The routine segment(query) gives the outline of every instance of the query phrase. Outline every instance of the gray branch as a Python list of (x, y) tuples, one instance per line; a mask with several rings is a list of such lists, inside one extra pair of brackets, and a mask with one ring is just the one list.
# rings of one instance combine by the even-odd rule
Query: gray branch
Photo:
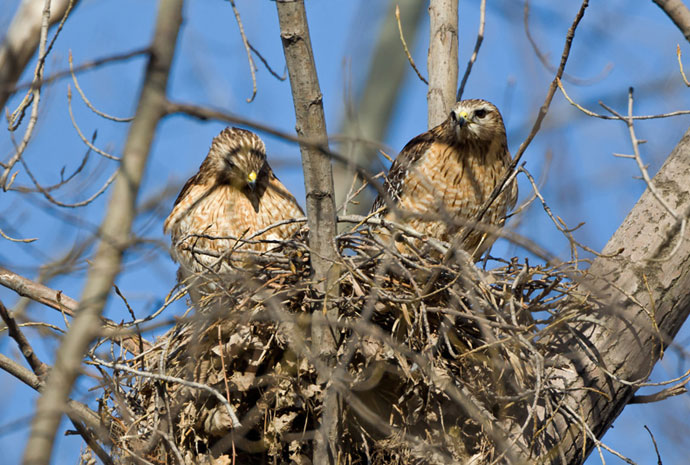
[[(327, 148), (327, 135), (321, 94), (312, 49), (305, 9), (303, 0), (280, 1), (276, 2), (284, 51), (291, 87), (296, 117), (296, 131), (300, 138), (321, 140)], [(336, 282), (339, 268), (335, 265), (340, 258), (334, 244), (337, 231), (334, 186), (330, 159), (325, 151), (317, 149), (310, 145), (300, 144), (305, 182), (310, 254), (315, 280), (320, 290), (328, 296), (337, 291)], [(328, 451), (329, 447), (333, 452), (337, 437), (337, 399), (334, 391), (330, 386), (324, 395), (320, 433), (315, 446), (314, 463), (329, 464), (333, 456)], [(312, 314), (312, 350), (325, 360), (332, 359), (335, 354), (335, 345), (328, 321), (337, 321), (337, 309), (327, 303), (331, 300), (327, 297), (323, 300), (325, 308), (314, 308)], [(320, 381), (325, 383), (329, 378), (329, 373), (320, 372)]]
[[(675, 220), (648, 188), (602, 251), (602, 255), (594, 260), (582, 284), (589, 299), (599, 303), (599, 309), (579, 323), (566, 325), (544, 342), (551, 353), (545, 357), (553, 361), (551, 378), (560, 377), (569, 394), (553, 421), (548, 422), (536, 452), (538, 456), (551, 457), (546, 463), (578, 464), (582, 462), (632, 398), (640, 384), (646, 381), (653, 367), (690, 313), (690, 239), (682, 236), (680, 221), (690, 215), (690, 198), (687, 194), (687, 181), (690, 177), (690, 130), (688, 130), (653, 180), (665, 197), (682, 215)], [(539, 414), (541, 421), (547, 416), (542, 410)], [(529, 439), (522, 439), (523, 446), (527, 448)], [(506, 430), (514, 429), (514, 425), (505, 425)]]
[(182, 0), (161, 0), (149, 61), (135, 118), (132, 123), (125, 146), (120, 169), (101, 229), (102, 239), (89, 272), (77, 313), (68, 333), (63, 339), (57, 353), (54, 367), (49, 376), (43, 393), (38, 402), (23, 460), (24, 465), (49, 464), (56, 432), (69, 395), (81, 368), (81, 361), (90, 344), (101, 328), (100, 316), (116, 277), (119, 273), (123, 254), (130, 241), (132, 224), (134, 219), (136, 199), (156, 127), (165, 112), (165, 101), (167, 83), (182, 15)]
[[(14, 16), (0, 47), (0, 108), (4, 107), (7, 100), (18, 79), (28, 63), (36, 52), (39, 43), (44, 0), (23, 0)], [(50, 26), (61, 20), (69, 5), (69, 0), (54, 0), (51, 4), (51, 13), (49, 22)], [(79, 1), (75, 0), (75, 4)]]
[(682, 0), (653, 0), (669, 17), (675, 24), (683, 34), (688, 41), (690, 41), (690, 11)]
[(430, 37), (427, 67), (429, 78), (429, 85), (427, 97), (428, 109), (428, 127), (432, 128), (445, 120), (455, 102), (458, 77), (458, 0), (430, 0), (429, 12), (430, 22)]

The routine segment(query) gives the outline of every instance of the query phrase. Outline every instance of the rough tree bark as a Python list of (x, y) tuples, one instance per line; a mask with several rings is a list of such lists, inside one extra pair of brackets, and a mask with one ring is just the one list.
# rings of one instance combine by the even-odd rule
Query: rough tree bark
[[(24, 69), (36, 51), (39, 43), (44, 0), (23, 0), (14, 16), (0, 47), (0, 108), (4, 107), (11, 92)], [(70, 0), (52, 0), (51, 5), (50, 26), (61, 20), (69, 5)], [(74, 0), (75, 5), (79, 0)]]
[(131, 125), (122, 157), (120, 169), (100, 232), (102, 239), (88, 273), (83, 293), (74, 319), (58, 350), (54, 366), (47, 380), (45, 389), (37, 404), (23, 461), (25, 465), (49, 464), (55, 435), (73, 385), (81, 369), (81, 361), (91, 342), (101, 329), (101, 313), (120, 269), (123, 253), (129, 244), (131, 229), (134, 218), (136, 199), (157, 124), (165, 114), (166, 92), (168, 78), (182, 15), (182, 0), (161, 0), (147, 69), (135, 117)]
[[(332, 366), (331, 362), (335, 354), (335, 343), (328, 322), (337, 320), (337, 309), (328, 303), (328, 296), (337, 290), (328, 287), (337, 281), (338, 268), (335, 264), (339, 258), (334, 241), (337, 231), (334, 187), (331, 163), (327, 154), (313, 145), (300, 144), (305, 182), (310, 255), (315, 281), (325, 296), (323, 309), (317, 308), (312, 312), (312, 351)], [(327, 135), (321, 94), (313, 54), (304, 4), (302, 0), (278, 1), (276, 3), (280, 24), (281, 36), (291, 87), (296, 118), (296, 132), (301, 137), (327, 146)], [(338, 416), (337, 400), (334, 390), (329, 387), (324, 394), (321, 424), (315, 446), (314, 463), (325, 464), (332, 463), (333, 455), (328, 452), (336, 449)], [(320, 381), (325, 382), (330, 378), (328, 373), (320, 372)]]
[[(544, 358), (553, 362), (555, 375), (563, 378), (563, 385), (570, 393), (554, 420), (546, 424), (547, 448), (539, 453), (543, 463), (581, 464), (596, 444), (592, 440), (601, 438), (639, 387), (634, 383), (645, 382), (653, 367), (690, 313), (690, 238), (687, 231), (680, 237), (680, 225), (648, 189), (643, 195), (602, 251), (602, 255), (594, 260), (582, 284), (592, 299), (602, 303), (600, 310), (587, 317), (588, 321), (564, 326), (547, 341), (551, 353)], [(666, 201), (679, 213), (679, 220), (690, 215), (690, 198), (687, 187), (690, 176), (690, 130), (688, 130), (654, 178), (653, 183)], [(529, 450), (529, 444), (522, 438), (523, 450)], [(534, 458), (523, 457), (524, 463), (533, 463)], [(516, 430), (514, 425), (505, 425), (505, 430)]]
[(430, 0), (429, 12), (430, 22), (430, 37), (427, 67), (429, 75), (429, 89), (427, 94), (428, 112), (428, 127), (431, 128), (443, 122), (447, 117), (455, 101), (458, 77), (458, 0)]

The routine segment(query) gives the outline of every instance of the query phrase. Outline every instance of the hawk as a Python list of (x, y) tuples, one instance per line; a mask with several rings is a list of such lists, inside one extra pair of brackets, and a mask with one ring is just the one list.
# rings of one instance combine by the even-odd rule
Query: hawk
[(187, 181), (176, 200), (172, 211), (164, 222), (164, 232), (170, 234), (172, 239), (171, 257), (180, 264), (179, 276), (181, 280), (193, 279), (196, 284), (189, 287), (192, 301), (196, 303), (200, 296), (198, 292), (207, 293), (215, 289), (214, 278), (237, 270), (238, 255), (240, 270), (252, 252), (259, 253), (267, 251), (289, 238), (300, 228), (296, 222), (270, 227), (282, 221), (305, 216), (293, 196), (274, 174), (266, 159), (266, 152), (264, 142), (251, 131), (233, 127), (225, 129), (213, 139), (209, 152), (196, 174)]
[[(444, 122), (408, 142), (391, 166), (383, 187), (393, 205), (388, 205), (383, 196), (379, 195), (373, 204), (372, 213), (383, 219), (402, 221), (413, 229), (427, 236), (450, 242), (464, 234), (463, 224), (472, 221), (503, 176), (511, 161), (503, 120), (497, 108), (488, 101), (477, 99), (458, 101)], [(504, 224), (507, 211), (514, 206), (517, 196), (517, 184), (514, 178), (489, 208), (480, 222), (499, 227)], [(459, 245), (477, 260), (491, 245), (496, 238), (482, 231), (474, 230)]]

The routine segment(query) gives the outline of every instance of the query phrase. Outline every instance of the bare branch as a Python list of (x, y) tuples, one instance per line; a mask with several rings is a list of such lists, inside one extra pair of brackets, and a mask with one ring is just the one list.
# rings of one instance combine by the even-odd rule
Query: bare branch
[[(327, 145), (327, 134), (321, 94), (312, 49), (305, 8), (303, 0), (293, 1), (276, 1), (285, 58), (289, 74), (296, 117), (296, 131), (299, 136), (313, 137)], [(330, 158), (321, 151), (305, 145), (300, 145), (305, 183), (308, 224), (310, 232), (309, 241), (314, 278), (320, 291), (329, 296), (337, 296), (337, 281), (339, 270), (336, 265), (339, 255), (336, 249), (335, 238), (337, 230), (334, 186)], [(329, 387), (324, 396), (320, 433), (315, 446), (314, 463), (331, 464), (336, 453), (338, 417), (338, 405), (335, 391)], [(312, 350), (326, 360), (335, 355), (335, 345), (329, 325), (338, 319), (337, 308), (324, 300), (324, 308), (314, 308), (312, 315)], [(329, 381), (329, 373), (320, 372), (319, 377), (321, 382)]]
[[(10, 131), (16, 130), (23, 118), (26, 108), (33, 103), (30, 118), (22, 140), (18, 147), (15, 147), (15, 153), (4, 166), (4, 170), (0, 178), (0, 184), (5, 192), (11, 185), (14, 178), (13, 176), (8, 184), (8, 179), (12, 169), (21, 157), (26, 148), (33, 133), (38, 117), (38, 113), (40, 98), (40, 86), (29, 91), (18, 107), (10, 116), (8, 120)], [(34, 73), (34, 81), (41, 80), (42, 78), (45, 61), (46, 47), (48, 30), (50, 22), (50, 0), (45, 0), (42, 15), (39, 45), (39, 58)]]
[[(575, 326), (571, 334), (553, 334), (553, 356), (566, 360), (558, 351), (568, 347), (580, 347), (582, 352), (572, 352), (566, 356), (570, 367), (554, 368), (555, 372), (572, 391), (564, 406), (573, 411), (579, 410), (584, 429), (572, 428), (572, 417), (556, 417), (547, 434), (562, 437), (562, 432), (569, 431), (567, 443), (562, 444), (565, 463), (576, 463), (582, 460), (596, 443), (588, 442), (583, 446), (585, 438), (597, 441), (596, 436), (604, 433), (641, 384), (623, 380), (645, 380), (664, 349), (677, 332), (690, 311), (690, 298), (687, 271), (690, 261), (690, 241), (684, 240), (669, 261), (651, 261), (671, 249), (670, 239), (657, 231), (677, 232), (676, 221), (648, 189), (603, 250), (601, 256), (594, 260), (584, 280), (585, 290), (602, 305), (591, 322), (583, 322)], [(672, 152), (653, 180), (657, 185), (683, 186), (690, 170), (690, 130)], [(685, 215), (690, 211), (690, 201), (681, 189), (675, 188), (666, 192), (668, 202)], [(587, 349), (577, 342), (583, 333), (587, 335)]]
[(683, 34), (688, 41), (690, 41), (690, 11), (686, 5), (684, 4), (682, 0), (653, 0), (669, 17)]
[(618, 120), (625, 121), (629, 119), (636, 120), (641, 120), (658, 119), (686, 115), (690, 115), (690, 110), (682, 110), (659, 114), (653, 115), (635, 115), (624, 117), (615, 113), (613, 116), (607, 115), (603, 115), (592, 111), (575, 102), (567, 93), (560, 79), (558, 79), (557, 82), (558, 87), (563, 95), (569, 103), (585, 114), (589, 116), (607, 120)]
[(461, 101), (465, 86), (470, 74), (473, 65), (476, 60), (480, 48), (483, 41), (485, 24), (486, 6), (486, 0), (482, 0), (480, 6), (480, 14), (479, 27), (475, 47), (468, 63), (459, 88), (457, 94), (456, 101)]
[[(529, 25), (529, 15), (530, 9), (529, 4), (529, 0), (525, 0), (523, 11), (523, 25), (525, 32), (525, 34), (535, 54), (544, 67), (546, 69), (550, 72), (555, 73), (557, 69), (549, 61), (548, 56), (541, 51), (537, 42), (533, 37)], [(562, 79), (575, 84), (584, 86), (586, 85), (590, 85), (603, 79), (608, 75), (613, 68), (612, 63), (608, 63), (596, 77), (588, 79), (583, 79), (572, 76), (567, 73), (563, 72), (561, 77)]]
[(146, 47), (104, 57), (85, 62), (71, 69), (66, 69), (55, 73), (37, 82), (26, 82), (18, 84), (12, 88), (8, 88), (11, 94), (20, 90), (32, 88), (36, 86), (42, 86), (45, 84), (49, 84), (61, 78), (69, 76), (73, 73), (77, 74), (81, 72), (101, 66), (105, 64), (115, 63), (119, 61), (123, 61), (143, 55), (148, 54), (150, 50)]
[[(68, 106), (68, 110), (72, 124), (81, 140), (87, 145), (87, 147), (102, 156), (108, 159), (119, 161), (120, 158), (110, 154), (100, 149), (94, 145), (93, 141), (89, 141), (85, 136), (77, 123), (73, 113), (71, 101), (72, 101), (72, 95), (71, 88), (68, 84), (67, 94)], [(95, 140), (95, 131), (93, 139)]]
[(238, 25), (243, 44), (245, 48), (247, 54), (248, 62), (252, 80), (253, 91), (251, 97), (247, 99), (247, 102), (250, 103), (254, 100), (257, 92), (257, 88), (255, 70), (256, 67), (253, 60), (251, 53), (251, 46), (250, 46), (244, 31), (244, 29), (239, 12), (235, 4), (235, 0), (230, 0), (230, 4), (231, 4), (236, 21)]
[(400, 19), (400, 12), (399, 5), (396, 5), (395, 14), (397, 24), (399, 32), (400, 39), (407, 57), (408, 61), (419, 78), (423, 82), (428, 86), (429, 83), (421, 74), (416, 65), (411, 55), (404, 37), (403, 31)]
[[(84, 404), (70, 399), (67, 402), (68, 409), (67, 414), (68, 415), (80, 434), (106, 465), (113, 465), (112, 460), (92, 438), (91, 431), (99, 432), (99, 439), (106, 443), (110, 442), (106, 432), (104, 432), (97, 413)], [(0, 368), (28, 386), (37, 391), (43, 388), (44, 385), (39, 378), (34, 373), (13, 361), (0, 353)], [(90, 429), (90, 431), (77, 427), (78, 423), (80, 426), (83, 421)]]
[(103, 239), (100, 244), (88, 275), (77, 315), (57, 353), (55, 365), (48, 378), (44, 392), (38, 401), (30, 437), (25, 450), (24, 463), (34, 465), (49, 464), (54, 440), (61, 416), (60, 406), (65, 405), (80, 369), (81, 361), (90, 343), (100, 330), (101, 323), (100, 315), (120, 269), (124, 248), (128, 243), (134, 217), (137, 194), (157, 124), (165, 113), (165, 96), (168, 77), (181, 20), (182, 0), (162, 0), (159, 7), (157, 23), (152, 42), (150, 61), (146, 74), (135, 118), (131, 125), (124, 151), (119, 175), (101, 229)]
[(481, 219), (488, 209), (498, 197), (503, 190), (519, 163), (527, 148), (541, 128), (541, 125), (547, 114), (552, 100), (567, 63), (574, 36), (577, 28), (589, 4), (589, 0), (583, 0), (583, 1), (567, 33), (559, 67), (546, 95), (544, 102), (540, 108), (539, 112), (531, 130), (526, 139), (522, 142), (515, 155), (512, 162), (500, 183), (497, 186), (477, 214), (477, 220)]
[(4, 321), (8, 328), (10, 337), (14, 339), (19, 347), (22, 354), (34, 372), (40, 377), (42, 377), (46, 375), (48, 371), (48, 366), (39, 360), (28, 340), (17, 324), (15, 320), (10, 314), (8, 310), (1, 300), (0, 302), (0, 317)]
[(101, 360), (96, 358), (94, 363), (110, 368), (123, 371), (134, 374), (138, 376), (179, 384), (208, 392), (218, 399), (226, 408), (230, 417), (233, 422), (233, 427), (238, 427), (242, 426), (232, 406), (221, 393), (207, 385), (162, 374), (158, 374), (134, 369), (126, 365)]
[[(13, 89), (15, 84), (39, 45), (41, 29), (43, 2), (39, 0), (23, 0), (20, 5), (8, 29), (0, 49), (0, 108), (4, 107), (9, 96), (20, 88)], [(54, 24), (64, 16), (70, 3), (76, 4), (78, 0), (71, 2), (67, 0), (54, 0), (51, 5), (52, 11), (49, 20), (50, 25)]]
[(37, 238), (18, 239), (16, 238), (11, 237), (4, 232), (0, 228), (0, 236), (7, 240), (11, 242), (25, 243), (29, 243), (33, 242), (37, 240)]
[(68, 59), (70, 74), (72, 78), (74, 85), (81, 97), (84, 102), (93, 112), (102, 117), (116, 122), (129, 122), (133, 120), (133, 117), (116, 117), (100, 111), (96, 109), (86, 96), (83, 91), (79, 85), (74, 69), (71, 50), (69, 52)]
[(78, 302), (59, 291), (54, 290), (42, 284), (35, 282), (4, 268), (0, 267), (0, 285), (12, 290), (18, 294), (55, 309), (72, 317), (78, 306)]
[(287, 78), (287, 71), (285, 68), (283, 75), (279, 75), (275, 70), (274, 71), (268, 62), (258, 50), (249, 42), (246, 43), (254, 54), (256, 54), (259, 59), (264, 65), (271, 75), (272, 75), (277, 79), (284, 82)]

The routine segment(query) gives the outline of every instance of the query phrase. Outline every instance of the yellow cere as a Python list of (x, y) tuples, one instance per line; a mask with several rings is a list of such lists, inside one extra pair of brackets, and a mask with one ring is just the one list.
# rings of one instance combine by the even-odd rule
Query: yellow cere
[(465, 119), (469, 119), (469, 116), (467, 112), (466, 111), (462, 111), (461, 113), (460, 111), (460, 116)]
[(253, 172), (249, 173), (248, 178), (249, 182), (255, 182), (257, 178), (257, 174), (255, 171), (251, 171)]

